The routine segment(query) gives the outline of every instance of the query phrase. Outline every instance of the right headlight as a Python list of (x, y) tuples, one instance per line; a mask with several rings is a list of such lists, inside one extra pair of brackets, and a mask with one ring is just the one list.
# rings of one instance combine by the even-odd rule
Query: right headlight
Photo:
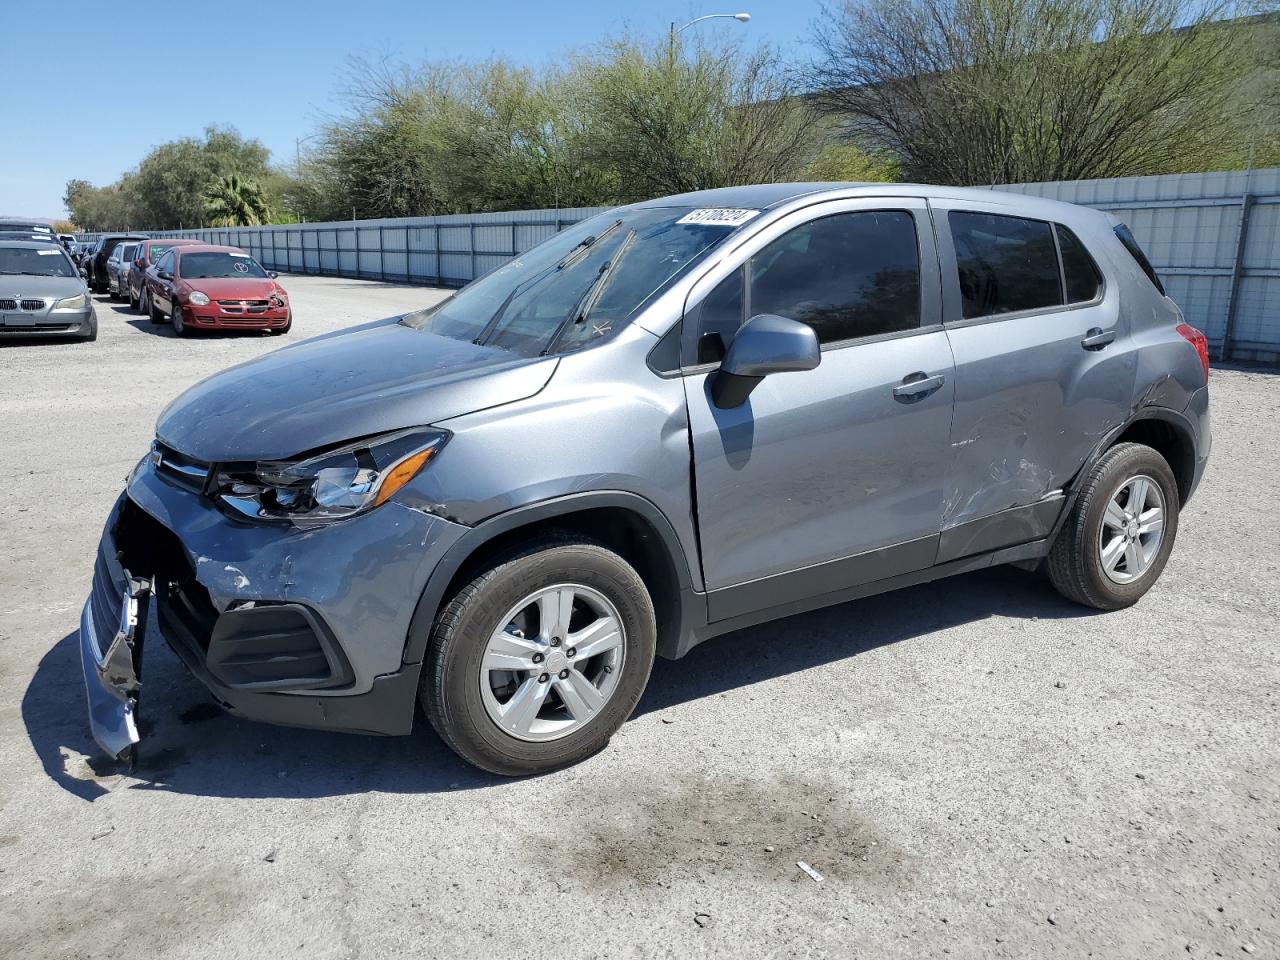
[(228, 464), (219, 470), (216, 484), (217, 494), (224, 503), (255, 519), (301, 522), (312, 521), (325, 522), (346, 518), (372, 509), (385, 502), (413, 478), (437, 455), (449, 437), (447, 431), (418, 428), (350, 443), (297, 461), (265, 462), (242, 466)]
[(209, 297), (204, 293), (200, 291), (192, 291), (189, 296), (188, 299), (191, 304), (198, 306), (207, 306), (210, 301)]
[(55, 311), (77, 311), (85, 309), (88, 304), (88, 299), (87, 294), (83, 293), (74, 296), (57, 300), (54, 304), (52, 310)]

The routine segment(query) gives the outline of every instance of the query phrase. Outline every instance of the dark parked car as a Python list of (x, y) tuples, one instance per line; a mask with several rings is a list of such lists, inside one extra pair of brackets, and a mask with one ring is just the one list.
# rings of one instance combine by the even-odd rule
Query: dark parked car
[(198, 240), (187, 238), (159, 238), (143, 241), (135, 247), (133, 259), (128, 272), (126, 291), (130, 306), (145, 313), (150, 313), (150, 305), (145, 296), (145, 274), (158, 258), (174, 246), (187, 246), (201, 244)]
[(46, 236), (56, 241), (57, 237), (51, 226), (41, 221), (14, 219), (2, 219), (0, 223), (0, 231), (36, 232)]
[(162, 255), (145, 275), (147, 309), (153, 322), (171, 321), (178, 337), (202, 330), (264, 330), (274, 334), (286, 333), (291, 327), (291, 312), (286, 291), (276, 280), (276, 273), (264, 270), (252, 256), (235, 247), (199, 244), (175, 246)]
[(80, 266), (87, 268), (87, 280), (91, 289), (98, 293), (106, 293), (108, 289), (107, 259), (119, 244), (127, 240), (138, 241), (148, 239), (144, 236), (131, 234), (107, 234), (97, 240), (90, 255)]
[[(79, 635), (92, 732), (111, 755), (133, 749), (140, 646), (151, 608), (168, 643), (223, 708), (262, 721), (387, 734), (410, 733), (418, 703), (447, 744), (473, 764), (504, 775), (560, 768), (601, 750), (640, 700), (655, 656), (679, 657), (710, 637), (824, 606), (1003, 563), (1044, 571), (1060, 594), (1087, 607), (1110, 611), (1137, 603), (1159, 578), (1210, 452), (1207, 341), (1183, 317), (1126, 227), (1107, 212), (986, 190), (910, 185), (777, 184), (697, 192), (613, 209), (558, 234), (431, 308), (299, 343), (217, 373), (171, 402), (106, 523)], [(780, 733), (743, 716), (742, 727), (774, 740)], [(793, 632), (781, 624), (770, 632), (784, 646)]]

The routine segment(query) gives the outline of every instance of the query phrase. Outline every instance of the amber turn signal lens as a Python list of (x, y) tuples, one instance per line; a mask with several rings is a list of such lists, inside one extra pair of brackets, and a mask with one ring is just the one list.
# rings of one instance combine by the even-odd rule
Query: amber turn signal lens
[(393, 495), (422, 470), (437, 448), (431, 447), (407, 458), (395, 466), (386, 476), (375, 499), (374, 506), (379, 506)]

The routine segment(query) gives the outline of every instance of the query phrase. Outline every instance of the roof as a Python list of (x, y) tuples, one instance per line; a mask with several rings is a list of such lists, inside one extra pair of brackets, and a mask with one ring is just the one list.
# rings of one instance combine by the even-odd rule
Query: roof
[(1009, 205), (1026, 214), (1038, 212), (1043, 216), (1064, 215), (1065, 209), (1079, 212), (1083, 209), (1077, 205), (1026, 195), (981, 188), (902, 183), (826, 182), (793, 183), (749, 185), (702, 190), (641, 202), (636, 207), (682, 206), (773, 209), (803, 198), (817, 198), (825, 195), (854, 198), (861, 197), (902, 197), (969, 200), (989, 205)]
[(186, 245), (202, 245), (202, 241), (191, 238), (161, 237), (163, 238), (150, 238), (144, 242), (151, 244), (164, 244), (169, 246)]
[(55, 241), (54, 243), (44, 240), (29, 240), (7, 239), (0, 238), (0, 245), (7, 247), (25, 248), (43, 250), (48, 250), (52, 248), (62, 252), (63, 247)]

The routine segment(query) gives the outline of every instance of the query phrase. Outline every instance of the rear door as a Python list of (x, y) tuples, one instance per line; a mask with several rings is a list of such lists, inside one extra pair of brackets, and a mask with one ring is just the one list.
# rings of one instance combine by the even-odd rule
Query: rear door
[[(804, 209), (762, 231), (701, 280), (691, 292), (684, 325), (685, 381), (692, 436), (699, 531), (711, 619), (722, 619), (928, 566), (933, 561), (942, 510), (953, 389), (951, 353), (940, 320), (940, 290), (927, 207), (921, 199), (838, 200)], [(712, 404), (708, 389), (721, 357), (743, 320), (765, 312), (810, 323), (821, 341), (822, 359), (816, 370), (767, 376), (740, 408), (721, 409)]]
[(955, 200), (932, 200), (943, 280), (945, 321), (955, 359), (955, 409), (939, 561), (1044, 537), (1062, 508), (1062, 493), (1103, 434), (1127, 416), (1135, 374), (1133, 355), (1123, 344), (1127, 333), (1118, 302), (1118, 293), (1076, 232), (1055, 221), (1010, 215), (1008, 207)]

